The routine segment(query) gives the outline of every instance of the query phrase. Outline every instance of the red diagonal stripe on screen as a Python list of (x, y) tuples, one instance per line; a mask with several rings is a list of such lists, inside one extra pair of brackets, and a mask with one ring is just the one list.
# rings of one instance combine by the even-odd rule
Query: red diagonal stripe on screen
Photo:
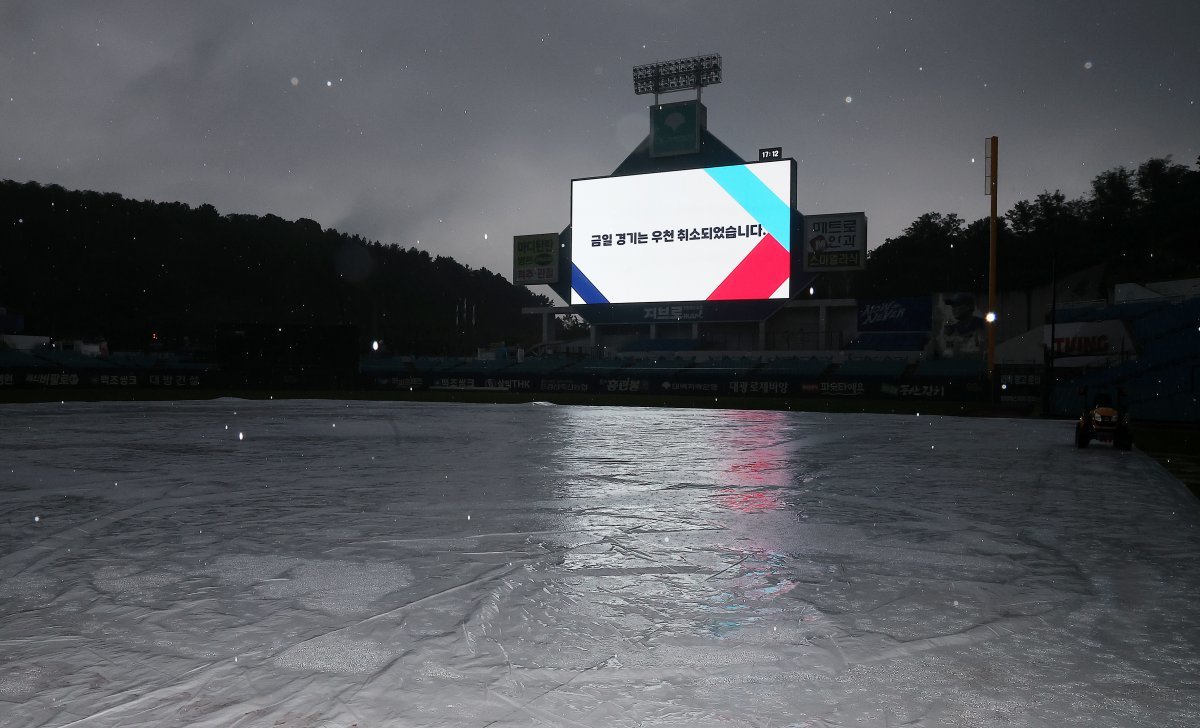
[(763, 299), (772, 295), (790, 276), (790, 255), (771, 235), (767, 235), (755, 247), (708, 297), (707, 300)]

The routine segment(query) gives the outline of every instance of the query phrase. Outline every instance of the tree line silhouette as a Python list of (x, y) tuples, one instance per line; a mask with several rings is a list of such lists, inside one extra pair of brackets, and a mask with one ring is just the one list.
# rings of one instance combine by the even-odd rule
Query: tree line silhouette
[[(1095, 176), (1086, 195), (1069, 201), (1060, 190), (1042, 192), (1032, 200), (1017, 201), (999, 221), (997, 279), (1002, 290), (1025, 289), (1050, 282), (1053, 268), (1060, 275), (1103, 263), (1107, 266), (1095, 296), (1100, 299), (1114, 283), (1168, 280), (1200, 276), (1200, 171), (1173, 162), (1169, 158), (1152, 158), (1132, 170), (1121, 166)], [(989, 233), (987, 217), (968, 223), (957, 215), (931, 212), (921, 215), (902, 234), (869, 251), (866, 273), (856, 278), (854, 289), (859, 296), (885, 297), (920, 294), (937, 291), (982, 291), (987, 289)]]
[(541, 338), (540, 320), (520, 314), (523, 306), (548, 305), (550, 300), (485, 269), (473, 269), (450, 258), (380, 243), (325, 228), (310, 219), (287, 221), (273, 215), (220, 214), (213, 206), (130, 200), (117, 194), (66, 190), (59, 186), (0, 181), (0, 225), (4, 230), (3, 259), (0, 263), (0, 305), (25, 316), (27, 333), (58, 337), (105, 337), (112, 349), (146, 349), (154, 341), (167, 348), (203, 346), (222, 329), (241, 326), (355, 327), (362, 351), (377, 339), (391, 352), (465, 355), (489, 343), (534, 344)]
[[(540, 320), (520, 314), (521, 307), (550, 305), (550, 300), (485, 269), (473, 269), (448, 258), (322, 228), (313, 220), (286, 221), (274, 215), (220, 214), (213, 206), (131, 200), (114, 193), (66, 190), (56, 185), (0, 181), (0, 229), (4, 230), (0, 263), (0, 305), (25, 316), (27, 332), (57, 337), (105, 337), (113, 349), (146, 349), (156, 340), (164, 348), (198, 347), (225, 327), (248, 326), (353, 327), (362, 351), (375, 339), (395, 353), (470, 355), (477, 347), (500, 341), (530, 345), (541, 339)], [(1016, 202), (1000, 221), (998, 279), (1002, 289), (1021, 289), (1049, 282), (1054, 267), (1059, 275), (1100, 263), (1109, 264), (1102, 284), (1200, 277), (1200, 171), (1156, 157), (1131, 170), (1120, 166), (1096, 176), (1087, 195), (1069, 201), (1060, 190)], [(919, 216), (903, 233), (869, 252), (866, 273), (848, 274), (838, 286), (861, 298), (918, 295), (935, 291), (981, 291), (987, 288), (988, 219), (968, 223), (957, 215), (931, 212)]]

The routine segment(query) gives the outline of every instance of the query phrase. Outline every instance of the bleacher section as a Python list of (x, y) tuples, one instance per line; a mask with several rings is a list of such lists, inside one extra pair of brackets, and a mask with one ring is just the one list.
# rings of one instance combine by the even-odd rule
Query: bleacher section
[(915, 379), (923, 380), (938, 379), (966, 379), (977, 380), (987, 375), (986, 362), (982, 359), (962, 359), (933, 359), (921, 361), (911, 375)]
[(7, 391), (19, 388), (61, 390), (74, 388), (125, 389), (146, 388), (176, 391), (198, 387), (209, 380), (211, 372), (216, 370), (216, 365), (192, 360), (189, 355), (169, 353), (133, 353), (117, 352), (110, 356), (93, 356), (74, 351), (39, 347), (31, 350), (0, 349), (0, 397)]
[[(1071, 413), (1080, 406), (1079, 387), (1087, 387), (1090, 391), (1123, 387), (1128, 393), (1127, 401), (1136, 419), (1200, 422), (1200, 297), (1180, 301), (1159, 299), (1132, 302), (1071, 313), (1073, 321), (1099, 321), (1119, 319), (1125, 322), (1134, 341), (1137, 356), (1115, 366), (1060, 373), (1053, 396), (1054, 411), (1061, 414)], [(1056, 319), (1062, 323), (1065, 319), (1061, 310)]]
[(1144, 341), (1166, 336), (1189, 329), (1194, 331), (1200, 324), (1200, 297), (1180, 303), (1161, 307), (1156, 315), (1145, 315), (1129, 321), (1132, 335), (1138, 340)]
[(622, 370), (622, 373), (631, 376), (657, 376), (664, 375), (668, 377), (677, 375), (683, 370), (691, 369), (695, 364), (693, 360), (674, 357), (664, 357), (660, 356), (650, 359), (635, 360)]
[(802, 359), (798, 358), (781, 358), (768, 361), (760, 369), (761, 373), (793, 377), (799, 379), (815, 380), (823, 376), (835, 366), (829, 359), (813, 358)]
[(514, 376), (548, 376), (565, 368), (571, 364), (571, 360), (559, 357), (546, 357), (542, 358), (528, 358), (521, 362), (512, 364), (505, 370), (506, 374)]
[(929, 342), (929, 334), (922, 332), (861, 332), (844, 347), (849, 351), (880, 351), (889, 352), (912, 351), (923, 351)]
[(704, 349), (704, 343), (696, 339), (636, 339), (628, 342), (621, 348), (622, 352), (634, 353), (643, 352), (674, 352), (697, 351)]
[[(698, 349), (700, 342), (687, 339), (646, 339), (633, 341), (619, 356), (577, 358), (566, 355), (489, 359), (440, 356), (395, 356), (370, 354), (360, 359), (357, 380), (336, 386), (382, 391), (469, 390), (587, 394), (625, 393), (654, 396), (749, 397), (817, 397), (908, 398), (987, 401), (992, 397), (984, 359), (925, 359), (930, 335), (922, 332), (867, 332), (857, 336), (845, 350), (806, 356), (770, 352), (717, 352)], [(1182, 300), (1163, 299), (1059, 310), (1059, 323), (1122, 320), (1133, 341), (1125, 361), (1100, 368), (1067, 368), (1060, 363), (1051, 380), (1039, 362), (997, 366), (997, 376), (1008, 385), (1008, 403), (1042, 404), (1047, 382), (1052, 382), (1051, 413), (1072, 415), (1080, 404), (1076, 389), (1124, 386), (1135, 418), (1200, 422), (1200, 297)], [(215, 388), (220, 390), (261, 385), (185, 354), (154, 352), (115, 353), (110, 356), (89, 356), (76, 352), (41, 348), (31, 351), (0, 348), (0, 392), (20, 388)]]
[(567, 375), (590, 376), (612, 376), (616, 374), (627, 365), (628, 361), (617, 359), (596, 359), (590, 358), (577, 360), (562, 369), (560, 373)]
[(450, 357), (422, 357), (418, 356), (413, 358), (413, 369), (416, 373), (423, 374), (432, 374), (451, 371), (464, 364), (465, 360), (460, 358)]
[(71, 351), (62, 351), (51, 349), (41, 349), (34, 352), (34, 356), (45, 361), (53, 367), (76, 371), (91, 371), (101, 369), (118, 369), (119, 365), (104, 358), (90, 356)]
[(54, 364), (28, 353), (14, 350), (0, 350), (0, 370), (45, 370), (58, 368)]
[(723, 357), (714, 359), (710, 359), (695, 368), (730, 377), (745, 377), (762, 366), (758, 360), (750, 357)]
[(908, 361), (904, 359), (885, 358), (887, 359), (859, 359), (849, 360), (838, 365), (832, 376), (839, 379), (899, 380), (905, 373), (909, 366)]
[(491, 377), (510, 366), (510, 362), (506, 360), (484, 360), (472, 359), (466, 361), (454, 368), (454, 372), (459, 375), (466, 375), (482, 377)]
[(1163, 308), (1170, 305), (1170, 300), (1155, 299), (1144, 301), (1135, 301), (1107, 306), (1068, 308), (1059, 308), (1055, 320), (1060, 323), (1086, 322), (1119, 319), (1128, 321), (1150, 315)]

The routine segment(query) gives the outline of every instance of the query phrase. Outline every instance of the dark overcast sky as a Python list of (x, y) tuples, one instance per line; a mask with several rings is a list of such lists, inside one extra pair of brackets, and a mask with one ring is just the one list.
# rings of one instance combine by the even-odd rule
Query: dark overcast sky
[(748, 160), (762, 147), (779, 146), (798, 161), (798, 207), (802, 213), (866, 211), (872, 247), (897, 234), (925, 211), (954, 212), (971, 221), (987, 215), (982, 154), (985, 136), (1000, 136), (1000, 210), (1049, 188), (1080, 197), (1098, 172), (1164, 155), (1192, 166), (1200, 150), (1200, 1), (810, 2), (556, 1), (446, 0), (423, 2), (58, 2), (0, 1), (0, 178), (120, 193), (134, 198), (214, 204), (218, 210), (308, 219), (371, 239), (423, 248), (510, 276), (513, 234), (560, 231), (569, 221), (569, 179), (609, 174), (647, 133), (649, 96), (634, 96), (630, 69), (637, 64), (711, 52), (723, 54), (725, 81), (704, 91), (711, 132)]

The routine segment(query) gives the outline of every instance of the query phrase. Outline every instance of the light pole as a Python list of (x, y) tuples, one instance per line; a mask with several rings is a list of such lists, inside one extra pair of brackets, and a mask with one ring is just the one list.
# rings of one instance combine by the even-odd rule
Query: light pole
[(1050, 344), (1048, 352), (1049, 367), (1048, 376), (1046, 407), (1046, 416), (1053, 416), (1056, 374), (1055, 366), (1056, 344), (1057, 294), (1057, 247), (1058, 227), (1056, 218), (1056, 223), (1052, 228), (1053, 239), (1051, 245), (1051, 281)]
[(997, 268), (998, 204), (997, 198), (998, 136), (993, 136), (989, 139), (985, 157), (989, 161), (988, 168), (987, 193), (990, 197), (989, 254), (989, 294), (987, 319), (987, 373), (993, 400), (995, 397), (995, 382), (994, 378), (995, 360), (995, 329), (997, 302)]

